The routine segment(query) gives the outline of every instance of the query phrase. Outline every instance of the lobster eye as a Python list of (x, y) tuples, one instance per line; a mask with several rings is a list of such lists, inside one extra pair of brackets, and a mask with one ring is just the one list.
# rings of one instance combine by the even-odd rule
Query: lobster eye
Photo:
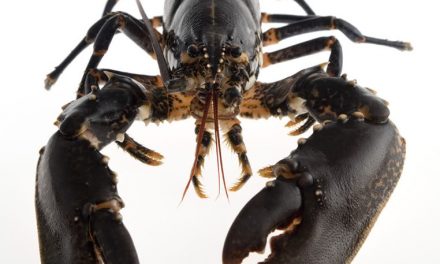
[(234, 46), (229, 48), (231, 49), (229, 50), (232, 57), (237, 58), (241, 56), (242, 52), (242, 51), (241, 47), (238, 46)]
[(198, 56), (200, 52), (199, 53), (199, 49), (197, 45), (193, 44), (192, 44), (188, 46), (187, 51), (187, 52), (189, 56), (194, 58)]

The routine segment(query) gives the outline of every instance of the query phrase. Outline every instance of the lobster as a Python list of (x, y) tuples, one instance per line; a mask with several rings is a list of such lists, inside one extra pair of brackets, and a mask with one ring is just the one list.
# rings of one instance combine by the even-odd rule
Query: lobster
[[(117, 191), (117, 175), (108, 168), (108, 158), (99, 151), (113, 141), (135, 158), (146, 164), (155, 166), (161, 164), (162, 155), (140, 144), (126, 133), (135, 120), (157, 123), (182, 120), (192, 117), (196, 120), (196, 146), (194, 162), (182, 196), (182, 201), (191, 184), (199, 197), (207, 198), (201, 180), (201, 171), (205, 158), (214, 143), (216, 149), (219, 181), (223, 178), (224, 192), (237, 191), (253, 176), (238, 117), (261, 119), (273, 116), (290, 118), (289, 126), (296, 126), (291, 135), (299, 135), (314, 127), (312, 136), (298, 140), (297, 148), (285, 158), (259, 171), (261, 176), (270, 178), (265, 187), (250, 200), (234, 221), (224, 243), (222, 263), (240, 263), (250, 252), (263, 250), (273, 229), (282, 229), (283, 233), (271, 239), (271, 253), (263, 263), (333, 263), (350, 262), (358, 251), (395, 187), (402, 172), (405, 154), (405, 142), (390, 119), (386, 101), (376, 96), (372, 90), (360, 86), (342, 75), (342, 49), (336, 37), (320, 37), (273, 52), (264, 52), (262, 48), (296, 35), (319, 30), (338, 29), (354, 42), (376, 44), (410, 51), (411, 45), (406, 42), (385, 40), (363, 35), (356, 27), (339, 18), (317, 16), (306, 2), (295, 0), (307, 12), (305, 16), (260, 13), (257, 0), (198, 0), (166, 0), (164, 17), (148, 18), (137, 0), (142, 20), (123, 12), (111, 12), (117, 0), (108, 0), (101, 19), (91, 26), (86, 35), (64, 61), (47, 76), (45, 83), (48, 90), (63, 71), (82, 50), (93, 43), (93, 52), (77, 90), (77, 99), (65, 105), (56, 122), (58, 130), (41, 150), (37, 168), (36, 191), (35, 197), (41, 261), (45, 263), (139, 263), (134, 243), (122, 222), (120, 211), (124, 204)], [(121, 31), (159, 62), (160, 76), (136, 74), (98, 67), (114, 36)], [(260, 69), (270, 65), (323, 51), (330, 50), (329, 62), (307, 68), (278, 81), (267, 83), (257, 81)], [(220, 140), (220, 130), (239, 159), (242, 175), (235, 184), (227, 188), (224, 178)], [(287, 25), (262, 32), (261, 23), (283, 23)]]

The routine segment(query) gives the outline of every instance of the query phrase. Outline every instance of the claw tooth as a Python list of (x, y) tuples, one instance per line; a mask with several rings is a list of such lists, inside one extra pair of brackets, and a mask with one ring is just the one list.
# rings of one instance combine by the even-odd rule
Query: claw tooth
[(341, 75), (341, 77), (343, 80), (347, 80), (347, 74), (345, 73)]
[(103, 156), (101, 160), (104, 164), (108, 164), (109, 160), (109, 157), (104, 155)]
[(319, 131), (323, 129), (323, 125), (321, 124), (317, 124), (313, 126), (313, 131), (315, 132)]
[(111, 173), (112, 181), (113, 184), (117, 184), (118, 182), (118, 177), (117, 173), (116, 173), (112, 171)]
[(275, 187), (276, 183), (275, 184), (275, 180), (271, 181), (270, 181), (266, 183), (266, 187), (270, 188)]
[(359, 120), (364, 120), (365, 117), (363, 113), (358, 111), (357, 112), (353, 112), (352, 115), (353, 117)]
[(299, 138), (297, 142), (298, 145), (302, 145), (306, 143), (307, 141), (307, 139), (305, 138)]
[(323, 194), (322, 190), (319, 189), (315, 191), (315, 195), (318, 196), (322, 196)]
[(123, 219), (122, 214), (118, 213), (116, 213), (115, 216), (115, 220), (119, 222), (122, 222)]
[(349, 117), (345, 114), (340, 114), (338, 117), (338, 121), (342, 122), (343, 123), (347, 122), (348, 118)]

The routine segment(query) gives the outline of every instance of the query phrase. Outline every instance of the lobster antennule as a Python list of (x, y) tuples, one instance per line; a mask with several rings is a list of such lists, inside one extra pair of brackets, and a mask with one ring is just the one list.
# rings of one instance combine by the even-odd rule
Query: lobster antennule
[(227, 188), (226, 187), (226, 183), (224, 173), (222, 157), (220, 139), (219, 131), (218, 116), (218, 99), (219, 93), (217, 89), (213, 92), (213, 104), (214, 120), (215, 138), (216, 146), (217, 166), (219, 182), (219, 190), (218, 196), (220, 193), (220, 171), (221, 173), (222, 179), (226, 197), (228, 197), (227, 198), (229, 202), (229, 197)]

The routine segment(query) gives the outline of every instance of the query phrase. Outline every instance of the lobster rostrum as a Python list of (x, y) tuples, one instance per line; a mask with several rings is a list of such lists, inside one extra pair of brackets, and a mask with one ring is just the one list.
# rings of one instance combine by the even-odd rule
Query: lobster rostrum
[[(399, 179), (405, 155), (405, 142), (390, 119), (386, 101), (342, 75), (342, 49), (336, 37), (321, 37), (272, 52), (264, 52), (263, 47), (302, 33), (326, 29), (338, 29), (355, 42), (378, 44), (410, 51), (410, 43), (363, 36), (354, 26), (339, 18), (317, 16), (303, 0), (295, 0), (308, 14), (304, 16), (260, 13), (258, 0), (166, 0), (164, 17), (148, 18), (137, 0), (143, 19), (137, 19), (127, 13), (111, 11), (117, 0), (108, 0), (103, 17), (90, 28), (85, 37), (61, 64), (46, 77), (46, 88), (50, 88), (63, 71), (84, 48), (94, 42), (94, 50), (79, 86), (77, 99), (67, 104), (55, 122), (59, 129), (41, 151), (37, 169), (36, 205), (42, 263), (139, 263), (136, 250), (119, 214), (123, 203), (117, 192), (117, 176), (107, 165), (108, 159), (98, 151), (114, 141), (135, 158), (149, 165), (161, 165), (162, 155), (141, 145), (125, 132), (136, 119), (148, 122), (177, 121), (191, 117), (195, 118), (197, 139), (194, 163), (182, 199), (192, 183), (197, 194), (206, 198), (200, 179), (203, 162), (214, 140), (217, 154), (218, 175), (223, 175), (220, 140), (220, 129), (240, 161), (242, 176), (229, 190), (238, 191), (252, 175), (238, 117), (260, 119), (274, 116), (291, 118), (287, 126), (296, 126), (290, 135), (300, 135), (313, 126), (313, 135), (299, 139), (297, 148), (274, 165), (262, 169), (258, 172), (271, 180), (242, 210), (230, 228), (223, 250), (223, 263), (240, 263), (250, 252), (263, 250), (269, 235), (274, 229), (283, 229), (284, 233), (271, 239), (271, 253), (264, 263), (334, 263), (349, 262), (361, 246)], [(98, 68), (99, 62), (105, 54), (114, 35), (121, 31), (158, 61), (161, 76), (151, 76)], [(273, 64), (318, 52), (330, 49), (329, 62), (308, 68), (276, 82), (264, 83), (257, 81), (260, 69)], [(262, 32), (261, 23), (287, 23), (287, 25)], [(156, 31), (160, 25), (164, 32)]]

